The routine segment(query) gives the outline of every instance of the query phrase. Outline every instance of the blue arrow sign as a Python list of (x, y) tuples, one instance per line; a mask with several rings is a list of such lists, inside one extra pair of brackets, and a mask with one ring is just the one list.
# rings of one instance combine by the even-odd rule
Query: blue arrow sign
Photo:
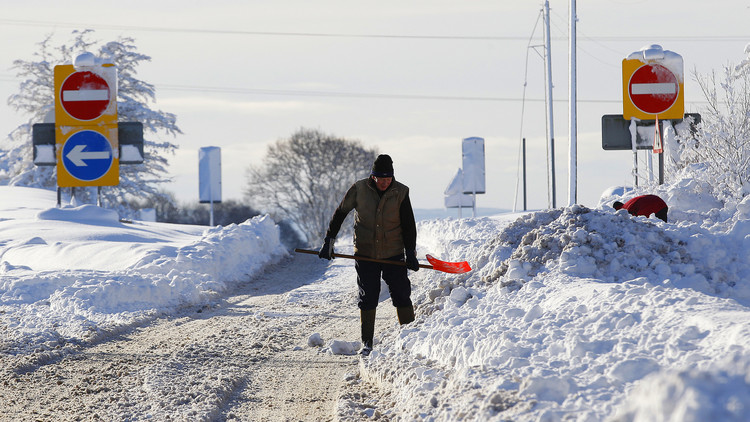
[(74, 134), (67, 139), (63, 146), (62, 153), (62, 158), (63, 164), (68, 173), (75, 178), (84, 181), (93, 181), (98, 179), (105, 175), (111, 167), (113, 162), (113, 153), (111, 145), (108, 139), (103, 135), (97, 132), (89, 130), (84, 130)]

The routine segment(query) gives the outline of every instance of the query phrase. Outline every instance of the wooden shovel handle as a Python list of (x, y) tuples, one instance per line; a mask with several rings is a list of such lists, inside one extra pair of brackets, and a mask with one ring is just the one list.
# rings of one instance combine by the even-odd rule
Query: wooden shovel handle
[[(333, 253), (332, 256), (334, 257), (351, 259), (374, 262), (379, 263), (406, 266), (406, 263), (402, 261), (394, 261), (382, 259), (378, 259), (360, 256), (350, 255), (345, 254)], [(318, 251), (295, 248), (295, 252), (309, 254), (318, 255)], [(432, 265), (423, 264), (419, 264), (419, 268), (433, 269)]]

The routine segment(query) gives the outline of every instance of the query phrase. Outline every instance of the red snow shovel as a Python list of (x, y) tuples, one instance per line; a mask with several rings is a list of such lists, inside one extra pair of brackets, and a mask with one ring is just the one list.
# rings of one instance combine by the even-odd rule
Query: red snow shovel
[[(426, 258), (433, 265), (419, 264), (420, 269), (421, 268), (431, 269), (443, 272), (457, 274), (464, 273), (472, 271), (467, 261), (459, 262), (447, 262), (439, 260), (428, 254), (427, 253)], [(359, 256), (334, 253), (331, 255), (335, 257), (353, 259), (388, 264), (404, 266), (407, 265), (402, 261), (393, 261), (381, 259), (377, 259)], [(318, 255), (318, 251), (301, 249), (297, 248), (294, 252)]]

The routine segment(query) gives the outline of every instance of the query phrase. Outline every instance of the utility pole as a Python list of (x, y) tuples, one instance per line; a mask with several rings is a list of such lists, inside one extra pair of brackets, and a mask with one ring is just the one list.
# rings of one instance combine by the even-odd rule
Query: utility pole
[(569, 19), (570, 19), (569, 28), (569, 117), (570, 121), (569, 126), (569, 162), (568, 205), (571, 206), (577, 202), (577, 80), (576, 57), (576, 23), (577, 19), (576, 10), (576, 0), (569, 0), (570, 4)]
[(552, 85), (551, 53), (550, 30), (549, 1), (545, 0), (544, 9), (545, 31), (545, 76), (547, 87), (547, 93), (546, 97), (547, 107), (548, 150), (548, 188), (550, 191), (551, 208), (556, 208), (555, 164), (554, 153), (554, 131)]
[(527, 209), (527, 202), (526, 167), (526, 138), (522, 138), (522, 164), (523, 196), (523, 210), (526, 211)]

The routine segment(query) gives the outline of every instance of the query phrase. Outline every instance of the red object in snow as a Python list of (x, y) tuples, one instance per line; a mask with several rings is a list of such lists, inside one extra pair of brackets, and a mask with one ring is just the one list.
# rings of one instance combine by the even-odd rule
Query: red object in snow
[(631, 215), (638, 216), (644, 216), (649, 217), (652, 213), (666, 222), (668, 208), (667, 204), (659, 197), (655, 195), (643, 195), (632, 198), (624, 204), (617, 202), (612, 206), (616, 209), (626, 209)]

